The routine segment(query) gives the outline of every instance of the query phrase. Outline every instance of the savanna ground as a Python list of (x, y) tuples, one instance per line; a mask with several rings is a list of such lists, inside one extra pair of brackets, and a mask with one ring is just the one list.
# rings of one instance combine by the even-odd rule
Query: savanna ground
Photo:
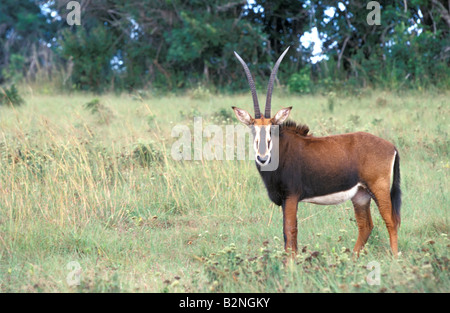
[[(293, 105), (291, 119), (309, 125), (315, 136), (355, 131), (368, 131), (395, 143), (400, 151), (403, 195), (402, 222), (399, 234), (399, 259), (392, 259), (386, 228), (373, 201), (371, 210), (375, 226), (365, 250), (357, 260), (350, 255), (358, 233), (350, 201), (336, 206), (319, 206), (301, 203), (299, 207), (299, 254), (293, 262), (284, 262), (281, 210), (269, 201), (253, 161), (173, 161), (170, 153), (172, 144), (171, 129), (178, 124), (193, 127), (193, 116), (202, 116), (204, 124), (237, 124), (230, 105), (252, 110), (250, 94), (238, 96), (214, 96), (200, 88), (185, 96), (154, 96), (146, 94), (97, 96), (87, 94), (49, 95), (26, 89), (25, 106), (0, 108), (0, 292), (376, 292), (449, 292), (449, 170), (449, 93), (419, 92), (392, 93), (368, 90), (353, 96), (339, 96), (333, 93), (313, 96), (285, 96), (281, 91), (273, 97), (273, 110)], [(368, 285), (366, 278), (376, 278), (367, 264), (374, 261), (379, 265), (380, 284)]]

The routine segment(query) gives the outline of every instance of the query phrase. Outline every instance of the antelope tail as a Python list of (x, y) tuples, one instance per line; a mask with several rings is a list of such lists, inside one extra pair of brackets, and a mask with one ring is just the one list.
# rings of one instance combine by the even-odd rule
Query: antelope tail
[(396, 154), (394, 162), (393, 175), (393, 181), (390, 193), (391, 200), (392, 206), (392, 211), (393, 217), (396, 222), (397, 226), (400, 226), (401, 218), (400, 214), (401, 204), (401, 199), (400, 176), (400, 159), (398, 151), (396, 151)]

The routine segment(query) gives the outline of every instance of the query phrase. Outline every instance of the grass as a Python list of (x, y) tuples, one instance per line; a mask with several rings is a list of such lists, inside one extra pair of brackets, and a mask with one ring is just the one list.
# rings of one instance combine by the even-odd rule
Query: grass
[[(251, 96), (213, 96), (208, 93), (202, 95), (154, 97), (76, 94), (66, 95), (46, 95), (29, 93), (23, 97), (27, 104), (19, 107), (0, 107), (0, 292), (375, 292), (450, 292), (449, 265), (449, 120), (448, 93), (409, 92), (401, 95), (374, 91), (365, 91), (357, 97), (342, 97), (335, 94), (297, 97), (278, 94), (273, 99), (274, 110), (293, 105), (292, 119), (308, 125), (316, 136), (363, 130), (396, 143), (401, 155), (403, 202), (399, 243), (400, 257), (396, 260), (390, 256), (387, 230), (372, 201), (372, 214), (375, 226), (364, 253), (356, 261), (350, 253), (358, 233), (350, 201), (338, 206), (319, 206), (301, 203), (298, 211), (300, 255), (292, 262), (284, 262), (281, 209), (271, 204), (252, 161), (175, 161), (171, 158), (172, 128), (180, 124), (193, 128), (193, 116), (202, 116), (204, 124), (237, 124), (230, 106), (251, 109)], [(379, 262), (380, 284), (370, 286), (366, 280), (372, 270), (366, 266), (371, 261)]]

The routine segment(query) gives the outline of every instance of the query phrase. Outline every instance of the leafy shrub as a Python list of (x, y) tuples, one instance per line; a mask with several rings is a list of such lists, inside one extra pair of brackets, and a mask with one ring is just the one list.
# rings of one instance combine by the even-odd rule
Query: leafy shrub
[(190, 98), (198, 100), (203, 100), (210, 99), (211, 95), (211, 93), (209, 89), (205, 86), (199, 83), (196, 88), (194, 88), (191, 92)]
[(98, 115), (99, 119), (99, 123), (102, 123), (109, 124), (114, 115), (113, 114), (111, 110), (109, 108), (102, 104), (98, 98), (94, 98), (94, 99), (90, 101), (84, 105), (85, 109), (89, 111), (93, 114), (94, 114)]
[(7, 156), (9, 162), (11, 162), (18, 167), (22, 167), (26, 169), (31, 173), (38, 176), (43, 175), (46, 164), (49, 159), (47, 153), (41, 150), (37, 147), (28, 147), (22, 146), (24, 147), (18, 147), (17, 150)]
[(312, 92), (311, 91), (311, 82), (309, 72), (309, 68), (305, 67), (302, 69), (297, 73), (292, 74), (288, 81), (288, 87), (290, 92), (295, 93), (299, 93), (303, 94)]
[(89, 30), (83, 27), (78, 28), (74, 31), (67, 29), (62, 32), (60, 43), (61, 49), (57, 51), (63, 59), (69, 60), (73, 59), (73, 70), (71, 76), (72, 80), (78, 89), (83, 90), (89, 90), (98, 92), (103, 91), (111, 80), (112, 74), (111, 60), (114, 54), (113, 46), (115, 40), (111, 32), (103, 25), (100, 24)]
[(212, 116), (215, 121), (225, 123), (232, 121), (234, 116), (233, 111), (232, 112), (231, 108), (225, 109), (227, 108), (222, 108), (215, 112), (214, 112)]
[(84, 106), (87, 110), (91, 111), (91, 113), (95, 113), (99, 111), (99, 110), (102, 105), (100, 102), (101, 101), (97, 98), (94, 98), (94, 99), (86, 103)]
[(211, 257), (203, 259), (205, 266), (205, 272), (213, 289), (219, 291), (223, 291), (224, 285), (240, 280), (251, 281), (256, 284), (262, 284), (266, 285), (272, 282), (275, 277), (282, 276), (283, 272), (282, 263), (283, 259), (287, 254), (283, 251), (271, 251), (270, 249), (262, 248), (259, 255), (252, 257), (247, 257), (237, 253), (235, 245), (232, 244)]
[(179, 111), (179, 114), (182, 119), (186, 119), (191, 120), (195, 117), (202, 116), (202, 113), (198, 107), (193, 107), (191, 108), (187, 108)]
[(133, 150), (132, 157), (138, 164), (144, 167), (149, 167), (155, 164), (163, 161), (163, 156), (161, 151), (155, 147), (153, 143), (138, 143)]
[(20, 96), (18, 91), (15, 85), (13, 85), (15, 84), (11, 85), (9, 89), (5, 87), (6, 88), (0, 88), (0, 105), (7, 104), (5, 105), (14, 106), (19, 106), (25, 103), (22, 97)]
[(12, 53), (9, 60), (9, 65), (6, 67), (2, 69), (1, 73), (5, 80), (7, 81), (14, 82), (12, 83), (18, 82), (22, 79), (24, 66), (26, 61), (24, 56), (20, 54), (16, 53)]

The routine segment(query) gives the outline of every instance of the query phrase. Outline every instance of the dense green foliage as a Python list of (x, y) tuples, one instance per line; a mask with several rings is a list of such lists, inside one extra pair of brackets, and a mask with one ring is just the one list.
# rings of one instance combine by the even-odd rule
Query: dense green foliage
[[(43, 1), (35, 0), (17, 1), (8, 0), (0, 2), (0, 82), (16, 82), (23, 78), (29, 81), (58, 81), (57, 88), (98, 91), (146, 89), (172, 91), (204, 85), (213, 90), (237, 91), (246, 88), (242, 75), (240, 64), (234, 59), (233, 50), (238, 51), (250, 64), (260, 89), (264, 88), (273, 63), (286, 46), (291, 46), (289, 56), (283, 64), (279, 74), (285, 82), (289, 81), (289, 91), (303, 93), (332, 88), (385, 87), (401, 88), (435, 86), (442, 89), (449, 87), (450, 41), (450, 19), (448, 0), (380, 1), (380, 25), (368, 25), (367, 17), (371, 10), (366, 7), (368, 1), (290, 0), (221, 1), (217, 0), (171, 1), (162, 0), (130, 1), (117, 0), (81, 1), (81, 25), (69, 26), (65, 19), (71, 11), (65, 7), (68, 1)], [(323, 44), (322, 60), (315, 64), (311, 61), (312, 47), (305, 48), (299, 38), (316, 28)]]
[(448, 12), (449, 5), (448, 1), (440, 1), (417, 0), (413, 1), (378, 1), (381, 5), (380, 25), (369, 25), (366, 20), (369, 11), (365, 9), (367, 1), (350, 1), (345, 4), (345, 11), (338, 7), (332, 19), (328, 18), (324, 10), (336, 1), (321, 1), (327, 5), (317, 6), (317, 13), (320, 21), (317, 25), (319, 32), (326, 34), (324, 49), (329, 52), (336, 65), (327, 68), (331, 70), (325, 73), (346, 82), (350, 81), (357, 85), (368, 86), (378, 86), (392, 88), (412, 86), (425, 86), (431, 83), (444, 88), (449, 87), (450, 41), (450, 16)]
[(5, 88), (0, 87), (0, 106), (2, 105), (17, 106), (22, 105), (24, 102), (23, 98), (20, 95), (18, 90), (14, 84), (9, 87), (9, 88), (5, 87)]

